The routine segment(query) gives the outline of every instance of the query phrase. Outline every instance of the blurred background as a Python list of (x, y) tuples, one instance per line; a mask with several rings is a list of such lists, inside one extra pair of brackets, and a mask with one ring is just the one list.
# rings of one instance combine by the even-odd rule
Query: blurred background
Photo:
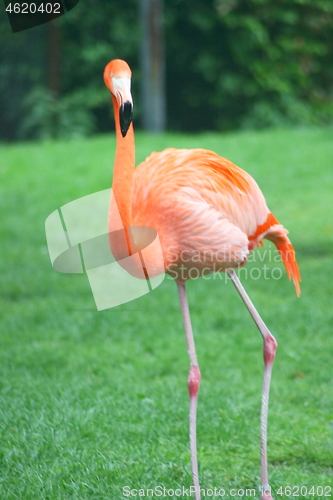
[(162, 0), (81, 0), (73, 10), (54, 21), (32, 29), (13, 34), (8, 20), (2, 15), (0, 23), (1, 56), (0, 75), (0, 94), (2, 121), (0, 140), (7, 141), (83, 136), (113, 129), (111, 105), (102, 78), (103, 68), (112, 58), (124, 58), (133, 69), (133, 89), (136, 127), (156, 131), (168, 130), (194, 132), (206, 130), (227, 130), (289, 126), (328, 125), (333, 123), (333, 4), (331, 0), (206, 0), (170, 0), (163, 5)]

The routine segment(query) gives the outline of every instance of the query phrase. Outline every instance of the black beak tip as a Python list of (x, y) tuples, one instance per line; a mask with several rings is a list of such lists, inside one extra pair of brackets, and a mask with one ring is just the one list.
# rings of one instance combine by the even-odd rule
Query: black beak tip
[(121, 105), (119, 112), (120, 122), (120, 126), (122, 137), (125, 137), (132, 121), (133, 109), (131, 102), (127, 101), (125, 103)]

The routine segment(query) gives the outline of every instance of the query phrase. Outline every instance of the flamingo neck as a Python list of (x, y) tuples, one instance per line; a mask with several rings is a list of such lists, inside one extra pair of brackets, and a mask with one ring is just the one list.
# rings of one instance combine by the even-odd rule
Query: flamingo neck
[(115, 123), (116, 137), (116, 150), (114, 166), (113, 184), (112, 186), (113, 192), (124, 228), (128, 227), (132, 225), (132, 194), (133, 178), (135, 162), (135, 153), (134, 132), (132, 122), (125, 137), (122, 137), (119, 119), (119, 106), (113, 95), (112, 97)]

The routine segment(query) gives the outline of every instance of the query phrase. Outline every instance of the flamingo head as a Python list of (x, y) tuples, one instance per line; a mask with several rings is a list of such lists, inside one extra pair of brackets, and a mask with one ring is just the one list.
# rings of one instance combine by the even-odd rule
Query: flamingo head
[(133, 102), (131, 92), (131, 71), (127, 63), (123, 60), (115, 59), (108, 63), (104, 71), (104, 81), (106, 86), (114, 97), (119, 108), (119, 119), (122, 136), (125, 137), (132, 121), (133, 107)]

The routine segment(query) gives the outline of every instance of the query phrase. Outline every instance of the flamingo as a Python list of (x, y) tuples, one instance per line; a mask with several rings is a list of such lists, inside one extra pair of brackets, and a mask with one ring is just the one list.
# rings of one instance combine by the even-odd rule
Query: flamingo
[(116, 135), (116, 149), (112, 190), (127, 237), (117, 241), (112, 236), (115, 232), (115, 218), (114, 207), (111, 202), (108, 219), (110, 247), (118, 260), (133, 253), (133, 242), (130, 235), (132, 226), (143, 226), (154, 228), (157, 232), (163, 254), (164, 266), (157, 264), (156, 252), (153, 245), (145, 256), (146, 267), (156, 275), (162, 272), (170, 273), (177, 284), (190, 364), (188, 379), (188, 388), (190, 400), (189, 417), (190, 452), (194, 495), (196, 500), (200, 500), (200, 491), (196, 445), (196, 421), (198, 392), (201, 378), (194, 341), (186, 292), (186, 283), (193, 275), (200, 276), (217, 271), (223, 271), (229, 276), (263, 337), (264, 372), (261, 408), (261, 438), (260, 442), (261, 460), (261, 500), (271, 500), (267, 460), (267, 422), (270, 381), (277, 343), (258, 313), (242, 285), (234, 269), (245, 264), (250, 252), (266, 238), (274, 243), (284, 263), (289, 279), (293, 280), (297, 295), (300, 295), (300, 275), (293, 247), (287, 235), (288, 231), (282, 226), (268, 208), (264, 197), (257, 184), (251, 176), (228, 160), (211, 151), (200, 149), (169, 149), (153, 153), (135, 169), (135, 146), (132, 120), (133, 102), (131, 94), (131, 70), (125, 61), (116, 59), (108, 63), (104, 72), (104, 82), (112, 97)]

